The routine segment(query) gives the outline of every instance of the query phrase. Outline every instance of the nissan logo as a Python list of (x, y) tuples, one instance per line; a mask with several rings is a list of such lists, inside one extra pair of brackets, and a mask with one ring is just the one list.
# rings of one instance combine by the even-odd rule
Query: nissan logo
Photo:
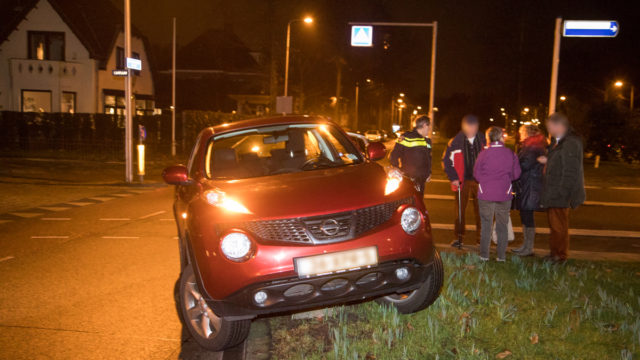
[(339, 222), (334, 219), (327, 219), (321, 224), (320, 229), (325, 235), (330, 236), (334, 236), (339, 232), (340, 228)]

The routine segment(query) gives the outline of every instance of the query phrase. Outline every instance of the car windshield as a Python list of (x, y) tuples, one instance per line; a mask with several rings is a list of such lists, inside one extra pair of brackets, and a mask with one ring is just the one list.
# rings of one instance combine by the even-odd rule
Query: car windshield
[(334, 126), (322, 124), (291, 124), (240, 130), (215, 136), (208, 145), (205, 160), (205, 171), (208, 178), (215, 179), (239, 179), (338, 167), (361, 163), (365, 160), (353, 143)]

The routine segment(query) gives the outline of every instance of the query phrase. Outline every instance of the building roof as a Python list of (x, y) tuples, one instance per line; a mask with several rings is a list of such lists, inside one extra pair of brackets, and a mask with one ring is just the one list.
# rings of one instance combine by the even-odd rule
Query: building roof
[[(0, 44), (2, 44), (34, 7), (41, 1), (48, 1), (86, 48), (89, 52), (91, 58), (98, 60), (101, 68), (105, 66), (118, 34), (123, 30), (123, 13), (116, 8), (110, 0), (2, 0), (2, 11), (0, 11)], [(149, 51), (146, 38), (136, 29), (132, 27), (132, 32), (138, 37), (142, 38), (145, 43), (146, 51)]]

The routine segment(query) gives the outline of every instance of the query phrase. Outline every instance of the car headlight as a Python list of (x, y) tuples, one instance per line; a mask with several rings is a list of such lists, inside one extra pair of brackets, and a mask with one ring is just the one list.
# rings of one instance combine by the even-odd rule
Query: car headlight
[(401, 183), (403, 179), (403, 177), (402, 173), (398, 170), (394, 168), (393, 168), (388, 171), (387, 175), (387, 179), (385, 187), (385, 195), (388, 195), (394, 192), (399, 188)]
[(251, 250), (252, 245), (250, 240), (245, 234), (236, 232), (232, 232), (224, 236), (221, 242), (221, 249), (223, 254), (229, 259), (233, 261), (241, 261), (248, 255)]
[(231, 212), (241, 213), (248, 214), (252, 213), (243, 205), (239, 202), (226, 196), (224, 192), (220, 190), (209, 190), (204, 193), (205, 200), (210, 204)]
[(401, 217), (401, 225), (404, 231), (408, 234), (412, 234), (416, 232), (420, 226), (422, 222), (422, 217), (418, 209), (412, 207), (408, 207), (403, 210)]

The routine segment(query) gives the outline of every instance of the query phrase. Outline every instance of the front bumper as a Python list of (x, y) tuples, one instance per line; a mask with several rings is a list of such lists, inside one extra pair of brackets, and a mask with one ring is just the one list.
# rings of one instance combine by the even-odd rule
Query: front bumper
[[(431, 272), (432, 264), (423, 265), (413, 260), (389, 261), (370, 268), (327, 275), (307, 278), (292, 277), (257, 283), (248, 286), (222, 300), (208, 300), (209, 305), (215, 313), (229, 320), (249, 319), (259, 315), (280, 313), (291, 311), (301, 311), (338, 304), (347, 303), (394, 293), (400, 293), (410, 291), (419, 287)], [(262, 290), (268, 295), (264, 303), (259, 303), (254, 300), (254, 295)], [(395, 271), (400, 268), (407, 268), (409, 275), (407, 279), (399, 279)]]

